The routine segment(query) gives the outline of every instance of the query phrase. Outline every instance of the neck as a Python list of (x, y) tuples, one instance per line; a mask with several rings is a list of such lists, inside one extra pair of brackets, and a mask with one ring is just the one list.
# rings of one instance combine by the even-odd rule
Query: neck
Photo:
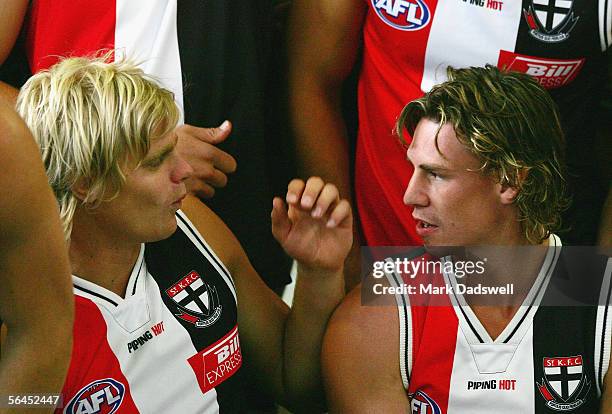
[[(494, 339), (502, 332), (520, 307), (535, 281), (540, 271), (548, 250), (548, 242), (546, 239), (541, 245), (506, 246), (500, 246), (469, 249), (468, 257), (475, 255), (477, 260), (486, 260), (485, 271), (483, 275), (478, 277), (466, 277), (466, 285), (474, 285), (481, 283), (485, 286), (504, 286), (511, 283), (513, 290), (513, 295), (498, 295), (474, 298), (466, 297), (467, 302), (490, 335)], [(475, 260), (472, 256), (469, 260)]]
[(124, 298), (129, 277), (140, 252), (140, 243), (124, 240), (118, 235), (110, 232), (106, 229), (102, 229), (95, 225), (95, 221), (87, 218), (88, 213), (80, 214), (76, 213), (74, 219), (69, 248), (69, 253), (73, 274), (107, 289)]

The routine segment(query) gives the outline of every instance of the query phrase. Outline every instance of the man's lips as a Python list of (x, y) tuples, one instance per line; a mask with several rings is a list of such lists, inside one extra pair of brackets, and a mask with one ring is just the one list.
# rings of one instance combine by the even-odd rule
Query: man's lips
[(183, 201), (187, 194), (184, 194), (181, 196), (172, 203), (173, 205), (175, 204), (179, 204)]
[(430, 222), (417, 217), (413, 217), (416, 223), (416, 227), (417, 235), (418, 233), (420, 237), (427, 236), (429, 235), (438, 229), (438, 226)]

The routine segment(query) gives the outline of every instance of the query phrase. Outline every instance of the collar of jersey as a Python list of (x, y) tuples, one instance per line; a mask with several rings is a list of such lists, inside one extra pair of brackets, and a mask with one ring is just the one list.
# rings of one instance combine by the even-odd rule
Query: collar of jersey
[[(539, 273), (535, 281), (523, 302), (507, 326), (497, 338), (493, 340), (467, 303), (463, 295), (456, 293), (449, 293), (449, 297), (459, 321), (461, 329), (470, 344), (518, 344), (530, 327), (555, 268), (561, 249), (561, 240), (552, 233), (548, 240), (549, 247)], [(446, 284), (452, 286), (456, 291), (457, 279), (453, 273), (444, 271), (443, 275)], [(443, 262), (451, 259), (442, 258)]]
[(146, 288), (147, 270), (144, 255), (145, 245), (141, 244), (140, 252), (128, 280), (125, 297), (124, 298), (111, 291), (92, 282), (75, 275), (72, 275), (75, 294), (88, 299), (94, 302), (108, 311), (113, 318), (128, 331), (132, 331), (137, 329), (149, 320), (149, 312), (147, 302)]

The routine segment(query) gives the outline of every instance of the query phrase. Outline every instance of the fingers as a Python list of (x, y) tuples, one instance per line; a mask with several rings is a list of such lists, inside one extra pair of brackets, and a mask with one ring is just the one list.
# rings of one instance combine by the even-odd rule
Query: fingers
[(291, 222), (290, 222), (284, 202), (278, 197), (273, 198), (273, 206), (271, 215), (272, 229), (273, 236), (281, 243), (287, 236), (291, 228)]
[(182, 131), (188, 134), (198, 138), (202, 141), (212, 144), (218, 144), (224, 141), (230, 134), (232, 129), (232, 125), (230, 121), (226, 120), (218, 127), (209, 128), (197, 127), (192, 125), (186, 124), (179, 127)]
[(318, 197), (314, 208), (311, 214), (314, 217), (321, 217), (327, 213), (328, 209), (333, 203), (337, 203), (339, 200), (339, 193), (337, 189), (334, 185), (327, 183), (329, 184), (325, 184)]
[(331, 228), (339, 226), (341, 227), (348, 226), (352, 225), (352, 210), (350, 204), (347, 200), (344, 199), (339, 202), (331, 212), (330, 217), (326, 224), (327, 228)]
[(215, 188), (205, 183), (205, 182), (194, 177), (190, 177), (186, 182), (187, 191), (202, 199), (208, 199), (212, 198), (215, 194)]
[(215, 146), (224, 141), (230, 134), (232, 128), (230, 121), (225, 121), (220, 127), (214, 128), (201, 128), (186, 124), (179, 126), (176, 130), (179, 137), (188, 142), (186, 147), (192, 151), (194, 156), (207, 162), (211, 162), (216, 168), (225, 173), (230, 173), (236, 171), (237, 163), (233, 156)]
[(301, 179), (293, 179), (289, 184), (286, 198), (287, 203), (303, 211), (310, 211), (311, 217), (320, 218), (328, 217), (327, 227), (334, 227), (344, 224), (347, 218), (352, 219), (352, 213), (350, 205), (347, 200), (340, 200), (339, 195), (339, 191), (335, 185), (328, 183), (326, 184), (320, 177), (310, 177), (305, 184)]
[(228, 180), (227, 174), (234, 172), (237, 165), (236, 160), (229, 154), (215, 146), (216, 143), (221, 142), (228, 136), (232, 125), (228, 122), (224, 122), (219, 128), (200, 128), (189, 125), (182, 125), (176, 128), (176, 132), (179, 138), (177, 148), (179, 152), (189, 163), (194, 170), (193, 178), (188, 184), (192, 192), (202, 198), (209, 198), (213, 196), (216, 188), (224, 187)]

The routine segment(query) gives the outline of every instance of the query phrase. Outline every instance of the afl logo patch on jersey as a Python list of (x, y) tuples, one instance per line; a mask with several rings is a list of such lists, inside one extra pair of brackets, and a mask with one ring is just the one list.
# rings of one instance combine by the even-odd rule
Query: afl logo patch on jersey
[(442, 414), (442, 410), (436, 402), (423, 391), (418, 390), (413, 394), (409, 394), (410, 404), (410, 413), (429, 414)]
[(102, 379), (94, 381), (83, 387), (70, 401), (64, 410), (64, 414), (112, 414), (116, 412), (120, 406), (124, 398), (125, 392), (125, 387), (122, 383), (111, 378)]
[(426, 3), (422, 0), (371, 0), (372, 5), (377, 14), (384, 23), (396, 29), (404, 31), (414, 31), (419, 30), (424, 27), (429, 23), (431, 16), (430, 11)]

